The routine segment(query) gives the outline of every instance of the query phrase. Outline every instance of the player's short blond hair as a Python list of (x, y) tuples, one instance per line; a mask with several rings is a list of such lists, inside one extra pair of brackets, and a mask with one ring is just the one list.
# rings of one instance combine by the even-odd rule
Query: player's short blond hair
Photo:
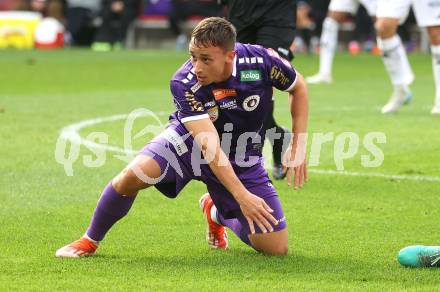
[(236, 30), (234, 26), (228, 21), (223, 18), (219, 17), (210, 17), (204, 19), (196, 26), (191, 35), (192, 40), (194, 45), (198, 47), (211, 47), (209, 46), (219, 47), (227, 51), (231, 51), (234, 49), (236, 40)]

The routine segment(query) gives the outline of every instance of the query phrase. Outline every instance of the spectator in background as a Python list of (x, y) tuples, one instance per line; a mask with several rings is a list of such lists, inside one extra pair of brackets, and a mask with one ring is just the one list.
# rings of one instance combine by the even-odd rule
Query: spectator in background
[(64, 4), (62, 0), (23, 0), (19, 2), (17, 9), (20, 10), (32, 11), (41, 13), (45, 17), (52, 17), (56, 19), (61, 22), (64, 22)]
[(3, 11), (16, 10), (18, 5), (21, 1), (19, 0), (1, 0), (0, 3), (0, 11)]
[(181, 27), (181, 23), (189, 17), (194, 15), (199, 16), (205, 17), (216, 16), (223, 16), (223, 11), (217, 0), (172, 0), (171, 10), (169, 15), (169, 19), (170, 27), (172, 30), (176, 37), (176, 49), (179, 50), (186, 48), (188, 39), (186, 34), (183, 31)]
[(69, 44), (79, 46), (89, 46), (93, 42), (94, 36), (96, 30), (96, 26), (94, 23), (98, 18), (99, 13), (101, 8), (101, 0), (67, 0), (67, 5), (66, 16), (68, 36), (66, 38), (66, 42)]
[(48, 1), (44, 0), (24, 0), (20, 2), (18, 6), (18, 10), (23, 10), (37, 12), (42, 13), (40, 14), (45, 15), (46, 13)]
[(112, 48), (118, 50), (122, 48), (124, 43), (129, 25), (136, 17), (139, 13), (140, 7), (140, 0), (103, 0), (102, 5), (102, 23), (98, 30), (93, 44), (92, 49), (96, 51), (110, 51)]
[(171, 8), (172, 4), (171, 1), (173, 0), (146, 0), (146, 3), (144, 11), (144, 15), (151, 16), (158, 16), (167, 17), (170, 13)]

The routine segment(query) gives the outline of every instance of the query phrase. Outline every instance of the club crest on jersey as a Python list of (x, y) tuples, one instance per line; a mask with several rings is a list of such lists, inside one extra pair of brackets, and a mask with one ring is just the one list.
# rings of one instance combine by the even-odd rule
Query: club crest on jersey
[(224, 98), (229, 97), (236, 97), (237, 95), (237, 93), (235, 89), (214, 89), (212, 92), (216, 101), (218, 101)]
[(248, 111), (252, 111), (256, 109), (259, 104), (260, 100), (260, 96), (258, 95), (253, 95), (251, 96), (247, 96), (249, 97), (245, 98), (242, 105), (244, 110)]
[(214, 107), (207, 109), (207, 111), (211, 121), (214, 122), (218, 119), (219, 115), (219, 111), (218, 106), (214, 106)]
[(240, 72), (240, 81), (245, 82), (260, 81), (261, 79), (261, 74), (260, 70), (244, 70)]

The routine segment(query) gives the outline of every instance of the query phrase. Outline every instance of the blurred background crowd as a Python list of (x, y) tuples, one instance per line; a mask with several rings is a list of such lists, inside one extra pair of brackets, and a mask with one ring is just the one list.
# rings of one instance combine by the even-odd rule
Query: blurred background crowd
[[(228, 11), (228, 1), (212, 0), (0, 0), (0, 47), (57, 47), (74, 46), (89, 47), (96, 51), (119, 50), (125, 48), (148, 48), (173, 47), (179, 51), (186, 48), (190, 31), (202, 18), (210, 16), (226, 16)], [(319, 49), (319, 38), (330, 0), (298, 0), (297, 5), (296, 13), (297, 35), (290, 49), (295, 53), (317, 53)], [(363, 51), (378, 53), (375, 38), (374, 26), (364, 7), (360, 6), (356, 14), (352, 16), (340, 27), (339, 50), (347, 49), (352, 55)], [(424, 50), (423, 35), (415, 25), (414, 17), (411, 13), (405, 24), (399, 27), (399, 33), (408, 51)], [(33, 19), (33, 24), (28, 26), (32, 32), (26, 32), (36, 38), (33, 44), (26, 44), (20, 41), (20, 33), (24, 34), (23, 29), (16, 29), (21, 22), (28, 22)]]

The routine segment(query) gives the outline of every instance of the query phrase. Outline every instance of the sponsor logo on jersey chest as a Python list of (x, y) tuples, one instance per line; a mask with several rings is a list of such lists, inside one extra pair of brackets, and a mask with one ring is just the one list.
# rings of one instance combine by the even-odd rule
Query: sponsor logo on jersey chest
[(233, 100), (231, 100), (220, 104), (220, 109), (227, 109), (229, 110), (237, 108), (237, 104), (235, 99)]
[(246, 82), (259, 81), (261, 80), (261, 74), (260, 70), (244, 70), (240, 72), (240, 81)]
[(213, 92), (214, 97), (216, 101), (218, 101), (224, 98), (229, 97), (233, 97), (237, 96), (237, 93), (235, 89), (215, 89), (211, 92)]

